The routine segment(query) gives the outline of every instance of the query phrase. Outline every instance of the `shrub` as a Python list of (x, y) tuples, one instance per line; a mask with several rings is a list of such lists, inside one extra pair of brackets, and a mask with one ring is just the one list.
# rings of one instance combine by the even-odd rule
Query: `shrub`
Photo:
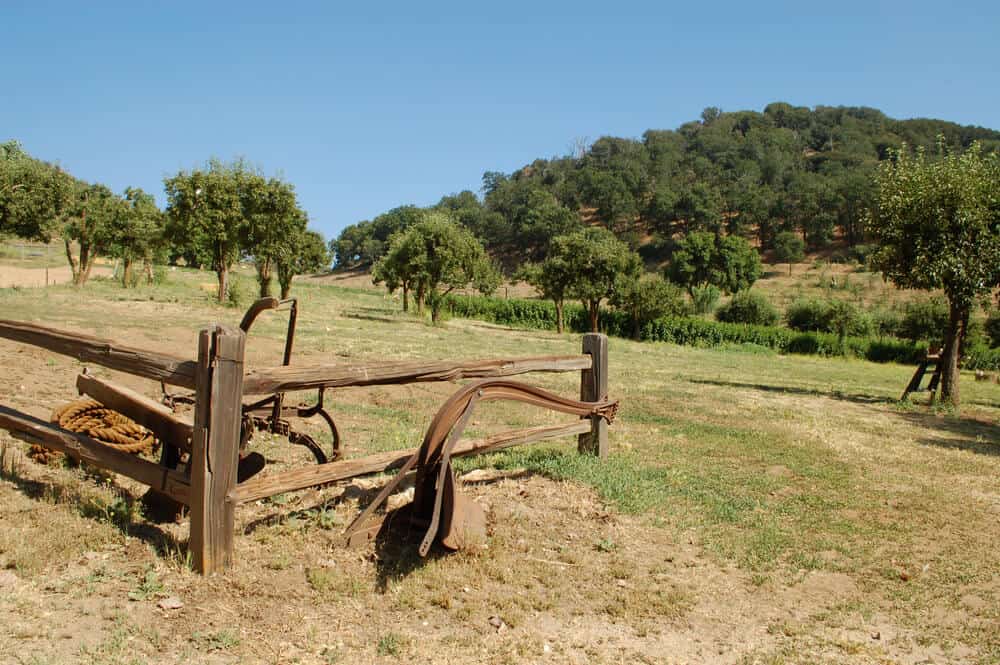
[(735, 295), (730, 302), (725, 305), (716, 312), (716, 318), (723, 322), (770, 326), (776, 324), (779, 318), (779, 313), (763, 294), (750, 291), (744, 291)]
[(786, 309), (785, 318), (787, 325), (794, 330), (803, 331), (818, 331), (823, 329), (827, 306), (824, 302), (814, 299), (797, 299)]
[(995, 371), (1000, 370), (1000, 348), (989, 348), (984, 343), (974, 345), (970, 345), (967, 349), (963, 357), (962, 365), (965, 369), (972, 370), (978, 370)]
[(702, 315), (711, 313), (715, 308), (721, 296), (721, 292), (719, 288), (713, 285), (709, 284), (708, 285), (693, 287), (691, 291), (694, 312)]
[(825, 301), (813, 299), (801, 299), (794, 302), (786, 311), (786, 322), (790, 328), (804, 332), (819, 332), (834, 333), (840, 336), (869, 336), (875, 331), (875, 324), (872, 318), (852, 304), (844, 301), (831, 300)]
[(994, 348), (1000, 347), (1000, 310), (995, 310), (987, 317), (984, 328), (986, 336), (988, 337), (990, 346)]
[[(755, 349), (771, 349), (778, 352), (825, 355), (851, 355), (877, 362), (917, 363), (926, 355), (927, 344), (892, 339), (875, 339), (848, 335), (841, 340), (837, 335), (815, 331), (797, 332), (783, 327), (711, 321), (700, 318), (680, 316), (665, 316), (645, 323), (640, 330), (639, 339), (708, 348), (752, 345)], [(446, 306), (454, 316), (484, 320), (506, 325), (538, 329), (555, 329), (555, 308), (551, 302), (544, 301), (449, 295)], [(620, 311), (601, 311), (599, 328), (610, 336), (631, 337), (633, 321), (628, 313)], [(580, 332), (589, 331), (588, 313), (578, 303), (566, 303), (566, 324), (569, 329)], [(977, 363), (994, 362), (987, 358), (975, 357)]]
[(915, 300), (908, 303), (904, 306), (898, 334), (902, 338), (917, 341), (921, 340), (941, 345), (949, 324), (949, 309), (947, 304), (942, 298), (930, 298), (923, 300)]

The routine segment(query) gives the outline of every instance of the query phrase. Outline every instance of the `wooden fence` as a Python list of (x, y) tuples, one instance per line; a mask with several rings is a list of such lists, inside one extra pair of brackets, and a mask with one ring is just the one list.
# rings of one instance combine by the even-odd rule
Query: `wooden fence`
[[(232, 560), (236, 506), (266, 497), (399, 468), (417, 449), (400, 450), (273, 473), (237, 482), (243, 397), (314, 388), (336, 388), (511, 376), (534, 372), (581, 372), (580, 396), (583, 401), (598, 401), (607, 395), (608, 373), (607, 337), (597, 334), (584, 335), (581, 355), (490, 360), (285, 366), (246, 370), (244, 363), (245, 334), (240, 330), (216, 324), (200, 332), (196, 360), (187, 360), (94, 337), (21, 322), (0, 320), (0, 337), (27, 344), (127, 373), (196, 391), (193, 422), (173, 413), (170, 409), (134, 391), (84, 373), (77, 378), (77, 389), (148, 428), (162, 441), (190, 454), (190, 464), (182, 471), (112, 449), (87, 436), (0, 405), (0, 426), (17, 438), (63, 452), (73, 458), (134, 479), (190, 508), (189, 548), (195, 569), (205, 574), (225, 569)], [(470, 455), (563, 436), (577, 435), (579, 451), (604, 457), (608, 451), (607, 421), (598, 416), (565, 423), (503, 432), (483, 439), (459, 442), (452, 455)]]

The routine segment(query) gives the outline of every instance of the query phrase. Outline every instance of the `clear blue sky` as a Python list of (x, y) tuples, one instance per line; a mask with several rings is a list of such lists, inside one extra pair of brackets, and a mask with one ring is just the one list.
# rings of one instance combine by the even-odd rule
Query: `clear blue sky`
[(60, 2), (1, 0), (0, 15), (0, 141), (15, 137), (35, 156), (58, 162), (80, 178), (106, 183), (117, 191), (134, 184), (156, 194), (163, 205), (162, 176), (203, 163), (207, 158), (244, 156), (270, 174), (279, 173), (294, 184), (314, 226), (330, 237), (347, 225), (404, 203), (430, 204), (446, 193), (478, 188), (484, 170), (511, 171), (537, 157), (565, 154), (575, 139), (612, 135), (638, 137), (648, 128), (674, 128), (710, 107), (759, 110), (777, 99), (800, 105), (866, 105), (896, 117), (932, 117), (1000, 129), (1000, 2), (684, 2), (603, 2), (593, 7), (581, 2), (258, 2)]

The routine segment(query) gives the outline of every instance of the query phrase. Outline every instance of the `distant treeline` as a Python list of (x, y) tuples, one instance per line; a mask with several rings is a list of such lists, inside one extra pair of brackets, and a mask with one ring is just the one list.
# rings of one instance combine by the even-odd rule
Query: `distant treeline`
[(346, 228), (330, 245), (341, 267), (369, 266), (385, 252), (390, 235), (419, 221), (428, 210), (443, 211), (474, 233), (493, 257), (509, 269), (544, 258), (549, 240), (587, 225), (602, 224), (643, 254), (648, 262), (668, 259), (674, 237), (696, 231), (755, 237), (762, 248), (770, 248), (779, 232), (799, 233), (811, 250), (823, 248), (839, 237), (850, 246), (863, 242), (863, 219), (875, 196), (874, 173), (877, 164), (901, 148), (935, 150), (940, 136), (949, 147), (963, 149), (978, 141), (986, 152), (1000, 149), (1000, 132), (931, 119), (894, 120), (876, 109), (861, 107), (801, 107), (772, 102), (762, 113), (751, 111), (723, 112), (716, 108), (706, 108), (701, 117), (674, 130), (649, 130), (639, 139), (604, 136), (573, 155), (536, 160), (513, 173), (485, 172), (480, 196), (470, 191), (445, 196), (429, 210), (405, 205)]

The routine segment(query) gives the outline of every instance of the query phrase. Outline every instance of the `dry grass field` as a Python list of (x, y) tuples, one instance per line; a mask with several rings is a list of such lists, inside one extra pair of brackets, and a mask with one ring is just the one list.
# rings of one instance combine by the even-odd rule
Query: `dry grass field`
[[(226, 573), (204, 579), (191, 572), (185, 546), (187, 524), (153, 524), (140, 515), (138, 486), (81, 469), (37, 464), (24, 456), (24, 444), (0, 433), (0, 662), (5, 663), (747, 663), (1000, 663), (1000, 385), (963, 378), (964, 409), (958, 415), (896, 401), (913, 368), (730, 349), (707, 350), (611, 339), (610, 387), (623, 406), (611, 433), (612, 456), (604, 462), (577, 455), (572, 440), (530, 446), (460, 463), (464, 486), (489, 513), (490, 537), (476, 550), (418, 559), (414, 545), (389, 540), (358, 551), (335, 546), (341, 530), (385, 478), (372, 478), (245, 505), (237, 512), (236, 564)], [(404, 315), (377, 291), (304, 280), (294, 289), (302, 304), (294, 363), (577, 353), (580, 336), (511, 330), (474, 321), (449, 320), (438, 328)], [(215, 305), (204, 288), (212, 274), (177, 270), (160, 286), (127, 290), (100, 279), (84, 288), (0, 289), (4, 318), (28, 320), (192, 357), (198, 329), (213, 321), (236, 324), (243, 310)], [(328, 396), (350, 456), (417, 445), (435, 409), (454, 388), (445, 383), (332, 391)], [(0, 402), (41, 417), (75, 396), (72, 383), (83, 365), (71, 359), (3, 341)], [(556, 421), (557, 417), (526, 408), (491, 405), (476, 414), (471, 434)], [(284, 318), (265, 313), (247, 341), (250, 364), (279, 364)], [(277, 469), (310, 462), (305, 451), (260, 435), (252, 444)], [(528, 375), (533, 382), (568, 395), (578, 390), (576, 375)], [(99, 369), (95, 371), (157, 397), (159, 386)]]

